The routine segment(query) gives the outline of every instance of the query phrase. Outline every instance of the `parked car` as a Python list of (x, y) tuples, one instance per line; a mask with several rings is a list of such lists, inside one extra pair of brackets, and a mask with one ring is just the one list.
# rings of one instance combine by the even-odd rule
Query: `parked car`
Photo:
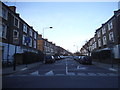
[(80, 56), (75, 56), (73, 57), (75, 61), (76, 59), (78, 61), (80, 58)]
[(61, 59), (60, 56), (55, 56), (57, 55), (54, 56), (55, 60), (60, 60)]
[(92, 58), (89, 56), (81, 56), (79, 62), (79, 63), (84, 64), (90, 64), (91, 66), (92, 62)]
[(65, 59), (65, 57), (64, 56), (60, 56), (61, 59)]
[(45, 64), (48, 63), (54, 63), (55, 62), (55, 58), (54, 57), (50, 55), (46, 55), (45, 58), (44, 62)]

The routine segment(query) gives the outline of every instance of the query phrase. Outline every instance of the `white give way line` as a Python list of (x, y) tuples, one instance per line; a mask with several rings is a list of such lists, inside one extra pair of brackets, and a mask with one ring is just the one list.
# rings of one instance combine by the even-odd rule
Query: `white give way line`
[(85, 70), (86, 68), (87, 67), (83, 67), (77, 66), (77, 69)]
[(39, 72), (37, 71), (30, 73), (32, 75), (39, 75)]
[(52, 70), (46, 73), (45, 72), (45, 76), (53, 76), (54, 74)]

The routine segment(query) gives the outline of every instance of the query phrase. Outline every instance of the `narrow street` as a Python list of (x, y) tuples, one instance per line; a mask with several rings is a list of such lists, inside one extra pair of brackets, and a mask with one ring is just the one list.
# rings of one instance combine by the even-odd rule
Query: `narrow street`
[(55, 63), (49, 64), (43, 64), (35, 67), (31, 69), (23, 70), (14, 74), (6, 76), (3, 77), (3, 88), (118, 88), (118, 76), (117, 72), (112, 71), (98, 67), (93, 64), (94, 65), (84, 65), (80, 64), (71, 58), (70, 57), (68, 58), (56, 61)]

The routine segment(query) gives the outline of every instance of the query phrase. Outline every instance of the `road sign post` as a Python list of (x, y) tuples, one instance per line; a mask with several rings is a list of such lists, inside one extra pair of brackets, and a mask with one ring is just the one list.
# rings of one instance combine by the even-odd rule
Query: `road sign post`
[[(28, 51), (30, 41), (30, 37), (26, 36), (28, 37), (25, 37), (25, 42), (27, 45), (27, 53)], [(26, 61), (26, 68), (27, 66), (27, 59)]]

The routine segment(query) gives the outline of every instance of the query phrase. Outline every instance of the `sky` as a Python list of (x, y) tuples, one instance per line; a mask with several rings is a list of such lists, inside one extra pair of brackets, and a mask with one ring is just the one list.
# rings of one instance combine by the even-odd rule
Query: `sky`
[[(76, 52), (77, 50), (79, 51), (81, 47), (85, 44), (86, 40), (88, 41), (89, 39), (93, 37), (97, 28), (101, 27), (101, 24), (105, 23), (108, 20), (114, 15), (114, 10), (115, 12), (118, 8), (118, 3), (116, 2), (12, 2), (10, 3), (10, 2), (5, 4), (10, 5), (15, 5), (17, 8), (17, 13), (19, 13), (21, 18), (25, 21), (37, 31), (38, 31), (38, 33), (43, 35), (43, 28), (44, 30), (44, 38), (45, 38), (49, 39), (47, 40), (54, 43), (58, 46), (60, 46), (67, 50), (68, 50), (71, 52)], [(44, 27), (53, 27), (52, 29), (46, 28)]]

